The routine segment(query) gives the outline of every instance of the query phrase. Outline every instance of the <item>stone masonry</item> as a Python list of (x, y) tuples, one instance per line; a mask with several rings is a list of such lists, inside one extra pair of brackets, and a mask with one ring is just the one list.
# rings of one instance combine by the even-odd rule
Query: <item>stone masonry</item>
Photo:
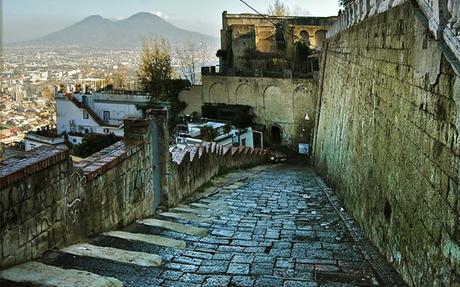
[[(63, 252), (52, 252), (38, 260), (48, 265), (62, 268), (65, 273), (71, 269), (84, 271), (121, 281), (124, 286), (219, 287), (289, 287), (406, 286), (401, 278), (385, 261), (343, 209), (334, 194), (311, 169), (300, 166), (277, 165), (259, 167), (230, 173), (213, 181), (214, 186), (207, 188), (198, 200), (188, 202), (165, 213), (155, 214), (153, 218), (187, 225), (191, 228), (203, 228), (208, 232), (193, 235), (145, 225), (141, 221), (122, 229), (134, 235), (167, 237), (173, 240), (184, 240), (184, 245), (180, 248), (160, 246), (155, 244), (110, 237), (106, 234), (93, 238), (89, 243), (95, 246), (115, 248), (122, 250), (161, 255), (162, 265), (146, 267), (93, 257), (77, 256)], [(173, 212), (176, 218), (171, 218)]]
[(415, 286), (458, 286), (460, 270), (459, 188), (460, 180), (460, 99), (459, 80), (447, 59), (448, 54), (432, 37), (428, 29), (428, 24), (416, 5), (409, 1), (384, 13), (370, 17), (330, 38), (323, 54), (323, 73), (319, 98), (320, 115), (315, 146), (315, 164), (319, 171), (338, 192), (344, 203), (368, 235), (390, 262), (394, 263), (408, 283)]

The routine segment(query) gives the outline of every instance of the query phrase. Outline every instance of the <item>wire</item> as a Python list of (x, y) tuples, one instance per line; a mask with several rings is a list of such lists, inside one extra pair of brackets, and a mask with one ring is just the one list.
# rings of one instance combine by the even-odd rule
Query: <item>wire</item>
[(278, 26), (278, 24), (274, 22), (265, 15), (261, 13), (253, 7), (247, 3), (247, 2), (243, 0), (238, 0), (244, 4), (259, 15), (260, 16), (261, 16), (267, 20), (268, 21), (275, 26)]
[[(238, 0), (241, 2), (252, 10), (260, 16), (262, 17), (272, 24), (276, 27), (278, 27), (282, 29), (284, 35), (288, 35), (289, 36), (295, 41), (295, 37), (293, 34), (286, 32), (286, 30), (284, 26), (278, 23), (273, 22), (270, 18), (265, 15), (261, 13), (256, 9), (245, 1), (243, 0)], [(320, 47), (318, 47), (309, 43), (309, 46), (314, 48), (315, 49), (323, 49)]]

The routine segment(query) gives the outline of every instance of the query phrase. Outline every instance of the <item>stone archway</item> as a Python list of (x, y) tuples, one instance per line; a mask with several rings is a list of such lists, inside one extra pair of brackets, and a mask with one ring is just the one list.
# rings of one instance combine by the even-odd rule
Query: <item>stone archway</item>
[(221, 103), (228, 104), (228, 93), (223, 83), (219, 82), (215, 82), (217, 83), (212, 84), (209, 89), (209, 102), (212, 103)]
[(243, 105), (251, 106), (252, 107), (256, 107), (256, 96), (251, 89), (251, 85), (245, 83), (240, 85), (239, 85), (235, 93), (236, 104)]
[(317, 48), (322, 48), (324, 40), (326, 39), (326, 36), (327, 30), (318, 30), (317, 32), (316, 30), (314, 43), (315, 41), (314, 45), (317, 46), (313, 48), (319, 49)]

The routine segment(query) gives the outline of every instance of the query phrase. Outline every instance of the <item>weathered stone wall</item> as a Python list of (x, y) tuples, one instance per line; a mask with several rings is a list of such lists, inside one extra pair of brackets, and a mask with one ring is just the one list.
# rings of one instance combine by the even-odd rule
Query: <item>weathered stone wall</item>
[(254, 149), (246, 147), (226, 147), (213, 143), (204, 143), (200, 145), (191, 146), (183, 150), (177, 151), (172, 153), (173, 161), (170, 174), (170, 182), (167, 203), (170, 206), (174, 206), (189, 196), (223, 169), (240, 168), (265, 163), (268, 159), (267, 151), (259, 149)]
[[(317, 80), (291, 79), (267, 78), (235, 77), (213, 76), (203, 76), (203, 93), (201, 105), (205, 103), (217, 103), (245, 105), (252, 107), (255, 115), (255, 123), (266, 126), (266, 140), (270, 139), (270, 130), (273, 125), (280, 126), (282, 131), (283, 144), (295, 147), (300, 142), (307, 143), (311, 142), (312, 132), (314, 124), (316, 100), (317, 94)], [(305, 120), (305, 113), (309, 114), (310, 120)], [(195, 100), (195, 97), (189, 98)], [(187, 99), (183, 99), (188, 103)]]
[(202, 86), (200, 85), (195, 85), (197, 86), (192, 86), (190, 90), (184, 90), (180, 92), (179, 96), (179, 100), (185, 102), (186, 102), (187, 105), (183, 113), (187, 115), (191, 115), (194, 111), (195, 112), (201, 113), (202, 99)]
[[(212, 178), (223, 168), (242, 167), (264, 162), (266, 158), (265, 151), (242, 148), (225, 148), (211, 144), (193, 148), (174, 154), (174, 162), (171, 162), (169, 147), (166, 111), (152, 111), (154, 118), (148, 120), (134, 119), (124, 120), (125, 139), (109, 147), (78, 163), (73, 163), (68, 151), (43, 146), (26, 154), (25, 158), (0, 161), (0, 269), (37, 258), (47, 251), (83, 240), (88, 237), (126, 225), (152, 214), (160, 203), (167, 205), (173, 205), (178, 203)], [(154, 166), (154, 153), (158, 153), (157, 166)]]
[(395, 265), (410, 285), (419, 286), (458, 286), (460, 270), (459, 188), (460, 178), (460, 82), (437, 43), (431, 38), (422, 17), (417, 17), (414, 5), (408, 2), (389, 11), (369, 18), (329, 39), (323, 57), (324, 71), (319, 99), (320, 114), (314, 156), (317, 168), (339, 192), (346, 206), (355, 216), (370, 238)]
[(39, 257), (43, 253), (53, 248), (75, 242), (85, 238), (132, 222), (140, 218), (148, 216), (153, 212), (152, 174), (152, 164), (150, 152), (150, 135), (147, 121), (125, 120), (126, 139), (92, 156), (74, 167), (68, 152), (48, 147), (41, 147), (27, 154), (26, 158), (19, 160), (15, 159), (1, 162), (0, 177), (0, 237), (1, 243), (0, 268), (6, 267)]

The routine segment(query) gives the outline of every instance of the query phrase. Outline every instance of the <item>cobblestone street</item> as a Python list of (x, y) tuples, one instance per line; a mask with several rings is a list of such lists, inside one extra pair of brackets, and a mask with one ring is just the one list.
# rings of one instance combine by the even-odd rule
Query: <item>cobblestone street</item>
[[(124, 263), (117, 259), (75, 255), (65, 250), (51, 252), (38, 261), (45, 264), (65, 269), (83, 270), (105, 277), (116, 278), (126, 286), (283, 286), (287, 287), (318, 286), (398, 286), (403, 284), (398, 275), (368, 242), (349, 216), (341, 207), (332, 191), (307, 167), (282, 165), (252, 168), (251, 170), (234, 172), (214, 181), (214, 186), (209, 187), (202, 198), (155, 216), (153, 221), (138, 222), (117, 233), (107, 233), (90, 241), (90, 245), (158, 255), (162, 259), (158, 266), (146, 266), (136, 262)], [(166, 240), (147, 243), (141, 235), (157, 235)]]

